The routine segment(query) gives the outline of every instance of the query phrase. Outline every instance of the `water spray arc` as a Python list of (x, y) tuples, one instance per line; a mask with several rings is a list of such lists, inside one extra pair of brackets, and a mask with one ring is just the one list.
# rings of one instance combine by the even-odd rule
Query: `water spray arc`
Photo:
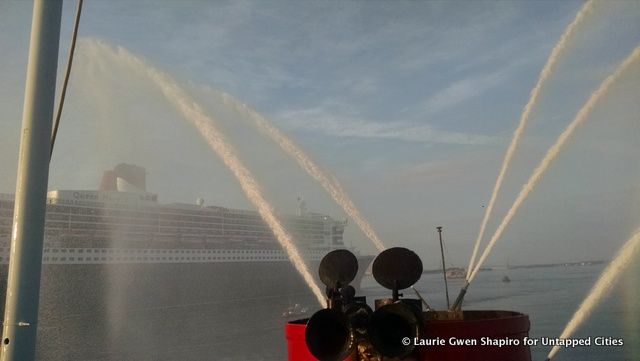
[(578, 112), (573, 120), (561, 134), (556, 141), (549, 149), (528, 180), (523, 186), (518, 196), (498, 227), (466, 282), (457, 299), (452, 308), (459, 308), (468, 287), (479, 271), (482, 265), (510, 222), (549, 166), (556, 157), (566, 142), (572, 135), (577, 127), (585, 121), (590, 113), (601, 98), (607, 93), (609, 89), (631, 65), (640, 59), (640, 47), (637, 47), (617, 68), (613, 74), (609, 75), (591, 95), (587, 101)]
[(189, 98), (186, 92), (166, 74), (158, 70), (119, 46), (116, 52), (102, 43), (95, 43), (104, 53), (112, 57), (116, 61), (121, 61), (146, 75), (161, 91), (168, 101), (178, 109), (183, 115), (200, 133), (205, 139), (210, 147), (222, 160), (236, 178), (248, 199), (256, 208), (262, 218), (272, 231), (290, 260), (314, 294), (321, 305), (326, 304), (324, 295), (311, 274), (304, 260), (293, 242), (292, 238), (275, 215), (271, 207), (262, 194), (259, 186), (251, 173), (238, 158), (233, 147), (213, 125), (213, 120), (207, 116), (199, 105)]
[[(640, 232), (638, 232), (626, 242), (618, 252), (614, 258), (605, 269), (588, 294), (565, 327), (559, 338), (564, 339), (569, 338), (575, 331), (589, 316), (604, 297), (609, 294), (621, 274), (631, 265), (635, 255), (640, 254)], [(560, 349), (560, 346), (555, 345), (551, 350), (548, 355), (546, 360), (551, 360)]]
[(583, 6), (576, 15), (573, 21), (569, 24), (552, 50), (543, 68), (533, 89), (531, 90), (529, 99), (522, 111), (518, 125), (513, 135), (506, 153), (489, 202), (485, 211), (477, 238), (475, 242), (472, 254), (467, 270), (466, 280), (469, 280), (484, 233), (502, 185), (506, 173), (510, 163), (514, 155), (527, 122), (544, 84), (552, 72), (555, 65), (561, 53), (566, 46), (568, 41), (593, 8), (594, 0), (589, 0)]
[(568, 139), (572, 136), (576, 128), (583, 123), (600, 99), (606, 94), (613, 83), (618, 80), (625, 70), (640, 58), (640, 47), (637, 47), (622, 63), (616, 70), (616, 71), (605, 79), (596, 91), (594, 91), (586, 103), (579, 111), (574, 119), (560, 135), (556, 141), (549, 149), (522, 189), (516, 200), (501, 223), (492, 237), (488, 245), (482, 254), (469, 279), (469, 282), (473, 280), (479, 269), (506, 228), (516, 213), (538, 182), (551, 163), (557, 156), (559, 152)]
[(372, 241), (378, 251), (382, 251), (386, 249), (382, 241), (370, 224), (361, 213), (336, 178), (327, 174), (299, 147), (288, 137), (263, 116), (231, 96), (227, 94), (223, 94), (223, 99), (224, 103), (233, 107), (238, 111), (248, 115), (258, 129), (279, 145), (284, 152), (297, 161), (300, 167), (304, 170), (325, 189), (336, 203), (342, 207), (345, 212), (349, 215), (368, 238)]

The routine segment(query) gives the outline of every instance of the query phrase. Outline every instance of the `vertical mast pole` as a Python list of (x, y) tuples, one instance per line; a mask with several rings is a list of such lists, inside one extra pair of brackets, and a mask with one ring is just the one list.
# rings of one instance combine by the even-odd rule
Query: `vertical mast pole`
[(449, 296), (448, 289), (448, 283), (447, 281), (446, 270), (444, 252), (443, 248), (442, 229), (443, 227), (440, 226), (436, 227), (436, 228), (439, 235), (440, 248), (441, 250), (442, 266), (445, 288), (447, 307), (448, 309), (450, 306)]
[(3, 329), (1, 361), (28, 361), (35, 359), (35, 353), (42, 255), (47, 187), (57, 69), (62, 0), (35, 0), (34, 4), (26, 81), (18, 167), (6, 301)]

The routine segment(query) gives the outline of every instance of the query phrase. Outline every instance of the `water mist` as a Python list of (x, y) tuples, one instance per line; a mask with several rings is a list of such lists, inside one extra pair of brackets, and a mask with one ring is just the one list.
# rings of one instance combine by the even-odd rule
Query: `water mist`
[(251, 118), (258, 129), (279, 145), (282, 150), (291, 157), (296, 160), (300, 167), (304, 170), (325, 189), (336, 203), (342, 207), (345, 212), (349, 215), (368, 238), (372, 241), (378, 251), (382, 251), (386, 249), (382, 241), (371, 225), (364, 217), (355, 205), (347, 193), (335, 177), (329, 175), (318, 165), (299, 147), (288, 137), (260, 114), (234, 98), (227, 94), (223, 94), (223, 102), (246, 114)]
[(467, 285), (471, 282), (479, 271), (482, 265), (510, 222), (543, 175), (551, 163), (555, 159), (567, 140), (571, 137), (578, 126), (582, 124), (602, 97), (607, 94), (610, 88), (630, 66), (640, 59), (640, 47), (637, 47), (616, 69), (614, 73), (608, 76), (600, 85), (598, 89), (593, 92), (588, 100), (578, 112), (574, 119), (560, 135), (556, 141), (549, 149), (528, 180), (522, 188), (517, 198), (498, 227), (484, 251), (470, 276), (467, 281)]
[(529, 99), (521, 114), (519, 122), (506, 153), (489, 202), (486, 208), (477, 238), (475, 242), (471, 258), (467, 270), (467, 280), (469, 280), (475, 263), (480, 244), (500, 190), (507, 170), (512, 159), (532, 110), (537, 101), (539, 95), (543, 85), (552, 72), (555, 65), (561, 53), (565, 48), (568, 41), (593, 8), (594, 0), (587, 1), (576, 15), (572, 23), (569, 24), (552, 50), (545, 64), (533, 89), (531, 90)]
[(250, 202), (255, 206), (262, 218), (272, 231), (290, 260), (316, 297), (320, 304), (324, 305), (325, 301), (323, 293), (316, 283), (299, 251), (294, 244), (290, 234), (286, 231), (281, 222), (275, 215), (273, 209), (264, 197), (257, 182), (251, 173), (244, 165), (237, 156), (234, 148), (219, 130), (215, 128), (213, 119), (207, 116), (199, 105), (193, 101), (181, 87), (167, 75), (120, 47), (114, 50), (102, 43), (94, 42), (95, 46), (105, 55), (115, 62), (127, 65), (147, 76), (161, 91), (168, 101), (180, 111), (186, 119), (194, 126), (233, 174)]
[[(569, 338), (576, 330), (591, 314), (595, 308), (602, 300), (605, 296), (609, 294), (616, 282), (624, 271), (631, 265), (634, 258), (640, 251), (640, 232), (638, 232), (626, 242), (618, 252), (614, 258), (605, 269), (588, 294), (576, 311), (558, 338), (563, 339)], [(554, 346), (547, 356), (548, 361), (560, 350), (560, 346)]]

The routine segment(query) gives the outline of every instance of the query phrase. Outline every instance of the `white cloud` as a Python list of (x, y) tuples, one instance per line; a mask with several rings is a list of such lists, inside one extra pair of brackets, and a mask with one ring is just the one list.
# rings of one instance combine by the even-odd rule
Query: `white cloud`
[(415, 163), (409, 163), (401, 165), (393, 170), (393, 175), (389, 177), (390, 182), (395, 186), (399, 186), (422, 185), (433, 182), (448, 182), (457, 179), (464, 184), (469, 184), (485, 178), (488, 174), (492, 177), (500, 160), (500, 155), (495, 152), (481, 151), (474, 151), (455, 155), (446, 159), (437, 159)]
[(476, 134), (438, 130), (427, 124), (422, 124), (396, 121), (392, 122), (375, 122), (356, 117), (337, 115), (322, 106), (310, 109), (285, 111), (276, 116), (282, 125), (287, 128), (297, 130), (311, 131), (331, 136), (376, 139), (388, 139), (412, 142), (476, 145), (491, 143), (494, 139), (489, 136)]
[(482, 94), (488, 90), (508, 80), (508, 76), (506, 71), (501, 70), (493, 73), (474, 76), (456, 81), (452, 83), (426, 100), (423, 107), (430, 113), (436, 113), (452, 107), (477, 96)]
[[(466, 101), (482, 95), (492, 89), (508, 82), (519, 76), (519, 74), (526, 66), (535, 61), (542, 60), (548, 51), (548, 44), (538, 44), (537, 46), (527, 46), (527, 52), (521, 53), (516, 57), (510, 57), (508, 63), (498, 68), (489, 70), (486, 66), (482, 66), (489, 61), (496, 62), (496, 59), (489, 56), (485, 56), (475, 62), (466, 63), (462, 64), (460, 70), (477, 66), (487, 69), (484, 71), (477, 71), (469, 76), (455, 80), (425, 100), (422, 104), (422, 108), (429, 114), (434, 114), (449, 109)], [(503, 54), (507, 51), (516, 52), (517, 44), (511, 44), (498, 47), (496, 51)]]

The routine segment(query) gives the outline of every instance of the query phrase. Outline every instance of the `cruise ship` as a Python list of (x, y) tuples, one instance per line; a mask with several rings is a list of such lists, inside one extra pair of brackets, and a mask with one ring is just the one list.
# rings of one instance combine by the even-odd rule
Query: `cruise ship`
[[(98, 190), (49, 190), (47, 199), (40, 310), (39, 341), (38, 359), (51, 360), (100, 358), (105, 353), (108, 359), (114, 359), (112, 344), (132, 344), (131, 339), (153, 327), (147, 324), (155, 319), (176, 317), (172, 326), (179, 322), (181, 309), (197, 307), (204, 313), (216, 309), (208, 324), (236, 324), (244, 319), (247, 308), (264, 316), (254, 320), (253, 329), (270, 328), (282, 321), (282, 312), (293, 302), (305, 302), (308, 306), (319, 307), (312, 294), (293, 267), (269, 228), (255, 211), (205, 205), (201, 198), (192, 204), (160, 204), (157, 195), (146, 190), (146, 172), (144, 168), (129, 164), (120, 164), (104, 173)], [(331, 250), (345, 248), (343, 237), (346, 221), (334, 219), (328, 215), (308, 212), (303, 200), (299, 200), (298, 215), (278, 215), (296, 243), (311, 270), (315, 270), (323, 256)], [(14, 199), (12, 194), (0, 194), (0, 298), (5, 296)], [(85, 335), (89, 340), (66, 340), (51, 344), (51, 333), (60, 332), (46, 326), (85, 328), (97, 323), (110, 324), (113, 329), (108, 336), (88, 329)], [(359, 255), (359, 273), (354, 284), (358, 285), (373, 256)], [(230, 337), (228, 327), (218, 335), (209, 326), (207, 332), (212, 338)], [(194, 334), (187, 332), (172, 336), (188, 343), (194, 341)], [(86, 349), (73, 342), (95, 345), (88, 354), (75, 354)], [(146, 315), (138, 322), (133, 321), (142, 313)], [(237, 331), (247, 332), (236, 326)]]

